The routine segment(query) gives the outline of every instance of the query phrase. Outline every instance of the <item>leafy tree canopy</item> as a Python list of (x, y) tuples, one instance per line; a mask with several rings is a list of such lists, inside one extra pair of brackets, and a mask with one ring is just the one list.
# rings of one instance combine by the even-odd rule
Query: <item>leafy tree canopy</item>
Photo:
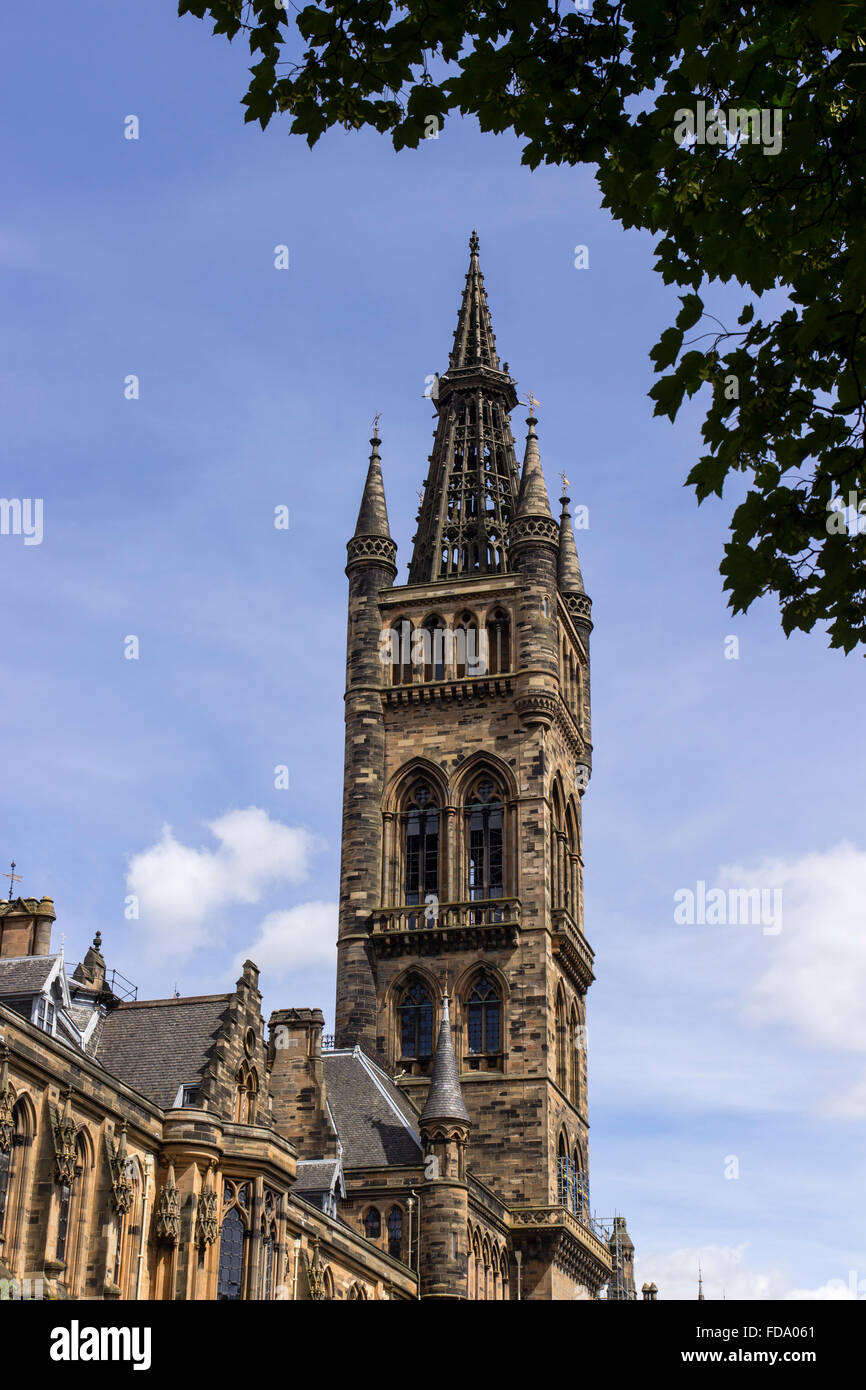
[[(213, 19), (215, 33), (246, 36), (253, 57), (245, 118), (265, 125), (279, 113), (312, 145), (334, 125), (389, 132), (395, 148), (413, 147), (455, 113), (476, 116), (484, 132), (513, 131), (524, 140), (523, 161), (595, 165), (604, 205), (621, 224), (655, 233), (656, 269), (682, 291), (680, 312), (650, 352), (659, 378), (650, 392), (657, 413), (675, 419), (685, 397), (705, 391), (704, 452), (687, 477), (699, 500), (722, 493), (728, 474), (745, 473), (749, 491), (733, 513), (721, 570), (732, 610), (743, 613), (760, 595), (776, 595), (785, 634), (826, 622), (831, 645), (849, 651), (866, 642), (866, 463), (864, 457), (866, 266), (866, 121), (866, 0), (730, 4), (727, 0), (587, 0), (402, 0), (324, 0), (288, 11), (273, 0), (180, 0), (179, 12)], [(737, 323), (723, 325), (704, 310), (708, 284), (734, 279), (747, 292)]]

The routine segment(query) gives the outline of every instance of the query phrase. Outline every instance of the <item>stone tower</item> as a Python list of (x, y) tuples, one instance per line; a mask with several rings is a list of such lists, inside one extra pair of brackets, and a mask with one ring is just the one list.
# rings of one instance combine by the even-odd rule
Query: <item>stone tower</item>
[(593, 955), (584, 933), (580, 806), (591, 768), (589, 660), (590, 600), (585, 594), (566, 497), (555, 520), (544, 480), (533, 397), (520, 469), (509, 419), (518, 402), (515, 380), (499, 362), (475, 233), (449, 364), (435, 387), (436, 429), (406, 584), (398, 585), (379, 456), (380, 439), (375, 435), (358, 523), (348, 547), (349, 608), (346, 701), (346, 740), (336, 1024), (338, 1046), (359, 1045), (392, 1072), (423, 1112), (450, 982), (455, 1064), (472, 1130), (472, 1173), (510, 1202), (530, 1210), (561, 1202), (579, 1214), (588, 1208), (588, 1133), (585, 1046), (585, 995), (593, 977)]

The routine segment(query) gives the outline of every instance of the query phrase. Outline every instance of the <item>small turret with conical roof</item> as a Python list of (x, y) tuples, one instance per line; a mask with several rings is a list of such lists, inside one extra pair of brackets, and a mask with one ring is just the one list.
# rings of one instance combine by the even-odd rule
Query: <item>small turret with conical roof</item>
[(424, 1152), (426, 1181), (420, 1204), (419, 1231), (423, 1255), (421, 1298), (460, 1299), (468, 1297), (467, 1256), (468, 1189), (465, 1174), (465, 1153), (471, 1122), (462, 1094), (451, 1029), (449, 999), (446, 986), (441, 1022), (428, 1093), (419, 1124)]

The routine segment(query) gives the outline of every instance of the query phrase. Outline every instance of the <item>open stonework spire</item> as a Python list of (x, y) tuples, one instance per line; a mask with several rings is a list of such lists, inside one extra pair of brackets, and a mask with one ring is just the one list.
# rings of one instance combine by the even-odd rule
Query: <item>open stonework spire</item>
[(443, 1010), (430, 1085), (425, 1105), (420, 1118), (421, 1128), (433, 1123), (448, 1121), (469, 1124), (470, 1118), (463, 1099), (451, 1030), (449, 1002), (447, 990), (443, 998)]
[(509, 417), (517, 402), (516, 387), (505, 365), (500, 368), (479, 259), (477, 234), (473, 232), (470, 244), (470, 261), (448, 369), (437, 381), (433, 397), (438, 419), (409, 571), (410, 584), (507, 572), (507, 532), (515, 510), (519, 478)]
[(498, 370), (500, 365), (495, 346), (495, 341), (484, 282), (479, 263), (479, 242), (477, 232), (473, 230), (470, 240), (470, 261), (449, 363), (449, 371), (477, 364), (482, 364)]
[(575, 594), (584, 592), (584, 587), (569, 509), (569, 496), (563, 496), (560, 500), (561, 506), (559, 551), (558, 562), (558, 587), (563, 594)]

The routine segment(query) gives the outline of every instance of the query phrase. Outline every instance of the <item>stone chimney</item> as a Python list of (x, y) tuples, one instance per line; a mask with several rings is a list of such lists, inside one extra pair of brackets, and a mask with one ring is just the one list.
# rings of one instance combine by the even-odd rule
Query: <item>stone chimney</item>
[(279, 1133), (295, 1145), (300, 1159), (336, 1156), (338, 1149), (337, 1137), (326, 1110), (326, 1090), (322, 1062), (322, 1034), (324, 1018), (320, 1009), (301, 1008), (274, 1011), (269, 1020), (269, 1085), (274, 1125)]
[(44, 896), (41, 901), (34, 898), (19, 898), (11, 900), (0, 900), (0, 957), (47, 956), (51, 954), (51, 931), (55, 916), (53, 900)]

